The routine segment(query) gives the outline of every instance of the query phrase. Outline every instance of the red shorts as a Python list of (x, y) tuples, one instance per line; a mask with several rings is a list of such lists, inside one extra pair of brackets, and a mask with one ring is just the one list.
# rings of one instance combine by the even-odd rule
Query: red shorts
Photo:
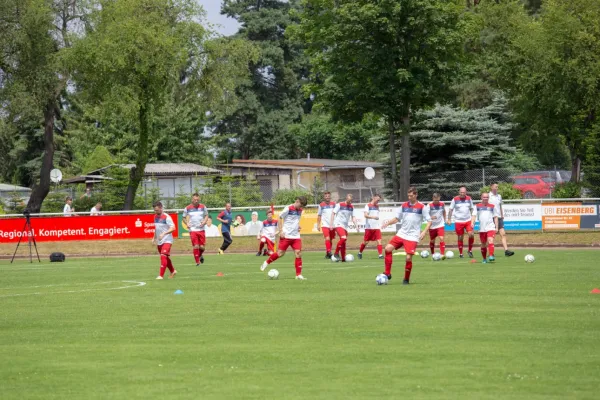
[(280, 239), (278, 249), (284, 251), (285, 251), (291, 246), (293, 250), (301, 250), (302, 246), (302, 244), (301, 239), (291, 239), (283, 238), (285, 239)]
[(342, 236), (346, 236), (347, 238), (347, 232), (344, 228), (340, 227), (335, 228), (335, 232), (336, 231), (338, 236), (341, 238)]
[(396, 250), (402, 247), (406, 248), (405, 249), (405, 253), (413, 255), (415, 254), (418, 243), (419, 242), (403, 239), (397, 236), (395, 236), (390, 240), (389, 244), (393, 245)]
[(262, 236), (260, 240), (263, 243), (265, 243), (269, 252), (273, 252), (274, 250), (274, 243), (268, 238), (264, 236)]
[(328, 237), (330, 240), (334, 240), (336, 235), (335, 234), (335, 229), (328, 228), (326, 227), (322, 227), (323, 236), (327, 239)]
[(487, 232), (480, 232), (479, 234), (480, 240), (482, 244), (487, 244), (488, 240), (488, 238), (495, 238), (496, 231), (489, 231)]
[(433, 240), (439, 236), (442, 237), (444, 237), (445, 229), (444, 227), (439, 227), (441, 228), (429, 229), (429, 231), (430, 239)]
[(161, 245), (159, 245), (157, 246), (159, 253), (162, 255), (170, 256), (170, 252), (172, 244), (170, 243), (165, 243)]
[(363, 242), (374, 241), (376, 241), (381, 240), (382, 236), (381, 235), (381, 230), (379, 229), (365, 229)]
[(204, 246), (206, 242), (205, 230), (201, 231), (189, 231), (191, 240), (193, 246)]
[(467, 222), (455, 222), (455, 231), (457, 235), (462, 235), (466, 232), (468, 233), (473, 232), (473, 227), (470, 220)]

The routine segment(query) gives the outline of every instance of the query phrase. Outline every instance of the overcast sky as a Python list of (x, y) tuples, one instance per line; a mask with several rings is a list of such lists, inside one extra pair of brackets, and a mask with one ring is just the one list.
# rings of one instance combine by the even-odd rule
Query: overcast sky
[(204, 9), (206, 13), (207, 19), (211, 24), (215, 25), (215, 30), (220, 33), (227, 36), (236, 33), (239, 25), (235, 19), (232, 19), (220, 14), (221, 5), (222, 1), (218, 0), (198, 0)]

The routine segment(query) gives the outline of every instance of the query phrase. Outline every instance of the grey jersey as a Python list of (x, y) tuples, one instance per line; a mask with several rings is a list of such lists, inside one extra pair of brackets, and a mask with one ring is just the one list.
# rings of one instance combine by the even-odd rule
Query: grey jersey
[(155, 237), (159, 246), (166, 243), (173, 243), (173, 237), (172, 233), (165, 235), (162, 240), (159, 240), (159, 236), (167, 231), (171, 228), (175, 226), (173, 220), (167, 213), (163, 213), (159, 215), (155, 215), (154, 221), (155, 227)]

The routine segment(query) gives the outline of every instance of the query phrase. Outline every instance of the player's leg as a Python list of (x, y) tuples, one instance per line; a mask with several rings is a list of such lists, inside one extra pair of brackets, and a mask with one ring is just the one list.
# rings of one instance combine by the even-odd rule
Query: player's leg
[(256, 255), (257, 256), (261, 256), (263, 252), (264, 247), (266, 242), (266, 238), (265, 237), (261, 237), (259, 240), (259, 249)]
[(385, 275), (391, 280), (392, 256), (393, 251), (403, 246), (403, 241), (398, 236), (394, 236), (386, 246), (385, 249), (385, 257), (384, 261), (385, 269)]
[(158, 245), (157, 248), (159, 253), (160, 259), (160, 267), (159, 274), (156, 279), (164, 279), (164, 275), (167, 268), (168, 260), (167, 262), (167, 257), (162, 252), (162, 246), (164, 245)]
[(437, 237), (437, 233), (438, 233), (437, 229), (429, 229), (430, 243), (429, 241), (430, 253), (433, 254), (434, 254), (435, 250), (435, 242)]
[(199, 250), (198, 255), (199, 253), (199, 260), (201, 264), (204, 263), (204, 259), (203, 254), (205, 250), (206, 240), (206, 233), (205, 231), (201, 231), (200, 233), (199, 231), (199, 245), (198, 243)]
[(357, 255), (359, 259), (362, 259), (362, 254), (368, 243), (370, 239), (370, 231), (369, 229), (365, 229), (363, 240), (359, 248), (359, 251)]
[(505, 251), (505, 256), (510, 256), (514, 255), (514, 252), (509, 250), (508, 247), (507, 243), (506, 232), (504, 226), (504, 219), (500, 217), (499, 222), (499, 232), (501, 236), (501, 239), (503, 247)]
[(381, 231), (379, 230), (377, 230), (376, 236), (377, 240), (377, 244), (378, 258), (382, 259), (383, 257), (383, 251), (382, 242)]
[(331, 230), (330, 228), (322, 227), (322, 231), (324, 238), (326, 251), (326, 255), (325, 258), (329, 259), (331, 256), (332, 243)]
[(274, 247), (274, 243), (270, 240), (266, 238), (265, 237), (266, 241), (266, 245), (268, 254), (269, 255), (273, 254), (275, 250)]
[(170, 257), (171, 244), (170, 243), (166, 243), (162, 245), (161, 252), (162, 255), (166, 256), (167, 266), (170, 272), (169, 278), (171, 279), (174, 278), (177, 272), (174, 268), (172, 261)]
[(223, 254), (226, 249), (230, 246), (233, 241), (230, 232), (222, 232), (223, 238), (224, 239), (222, 244), (220, 248), (219, 254)]
[(294, 239), (292, 245), (293, 251), (294, 249), (295, 259), (295, 265), (296, 279), (301, 280), (305, 280), (305, 279), (302, 274), (302, 267), (301, 246), (301, 239)]
[(445, 255), (445, 249), (444, 232), (444, 228), (440, 228), (438, 232), (438, 236), (439, 240), (440, 252), (442, 255)]
[(337, 233), (340, 238), (337, 244), (335, 252), (333, 257), (337, 260), (340, 260), (340, 252), (341, 254), (341, 262), (345, 262), (346, 243), (347, 237), (347, 233), (345, 229), (337, 227), (336, 230)]
[(200, 232), (192, 231), (190, 231), (190, 239), (192, 244), (193, 254), (194, 259), (196, 263), (196, 265), (199, 265), (200, 260), (199, 249), (198, 236), (196, 235)]
[(487, 234), (484, 232), (480, 232), (479, 234), (480, 238), (481, 248), (481, 253), (483, 258), (483, 262), (486, 262), (487, 256), (487, 249), (488, 243)]
[(290, 239), (280, 239), (279, 244), (279, 246), (277, 252), (273, 252), (266, 261), (264, 261), (260, 268), (261, 271), (264, 271), (268, 265), (269, 265), (284, 255), (287, 249), (291, 244)]
[(458, 222), (455, 222), (455, 230), (457, 237), (457, 242), (459, 253), (460, 258), (463, 258), (463, 254), (464, 242), (463, 243), (465, 229), (463, 224)]
[(495, 261), (495, 246), (494, 242), (495, 238), (495, 231), (489, 231), (491, 232), (487, 232), (487, 239), (488, 247), (489, 257), (488, 261)]
[(469, 221), (466, 226), (466, 228), (468, 235), (468, 254), (470, 258), (473, 258), (473, 255), (472, 251), (475, 240), (474, 234), (474, 230), (471, 222)]
[(414, 254), (415, 254), (418, 243), (412, 241), (404, 240), (403, 243), (406, 252), (405, 273), (403, 284), (409, 284), (410, 278), (411, 273), (413, 265), (412, 260)]

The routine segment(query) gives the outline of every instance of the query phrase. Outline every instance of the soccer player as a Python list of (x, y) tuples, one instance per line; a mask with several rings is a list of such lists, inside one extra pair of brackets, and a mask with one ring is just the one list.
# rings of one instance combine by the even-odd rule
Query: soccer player
[(379, 208), (378, 204), (381, 198), (380, 194), (374, 194), (370, 203), (367, 204), (364, 209), (365, 225), (365, 229), (363, 241), (360, 246), (357, 258), (362, 259), (362, 254), (369, 241), (377, 241), (377, 246), (378, 256), (381, 260), (383, 257), (382, 251), (383, 251), (381, 239), (381, 231), (379, 221)]
[[(410, 187), (408, 191), (408, 201), (402, 204), (398, 210), (396, 216), (391, 220), (383, 224), (382, 229), (393, 224), (400, 223), (400, 228), (396, 234), (385, 247), (385, 270), (384, 274), (391, 280), (392, 256), (392, 252), (404, 246), (406, 254), (405, 272), (403, 284), (409, 284), (412, 267), (412, 258), (415, 253), (418, 243), (422, 240), (432, 223), (429, 214), (428, 207), (417, 200), (418, 193), (415, 187)], [(427, 223), (425, 228), (421, 233), (420, 228), (423, 221)]]
[[(489, 202), (489, 194), (484, 192), (481, 196), (482, 202), (476, 205), (477, 215), (480, 225), (479, 233), (481, 244), (481, 251), (483, 258), (483, 263), (491, 262), (495, 261), (494, 252), (494, 242), (495, 234), (498, 230), (498, 219), (500, 215), (499, 208)], [(487, 259), (487, 254), (489, 248), (489, 258)]]
[[(273, 220), (273, 213), (269, 210), (267, 213), (267, 219), (261, 223), (262, 228), (260, 232), (258, 233), (257, 238), (260, 242), (259, 250), (256, 255), (257, 256), (266, 255), (264, 256), (273, 254), (274, 250), (274, 245), (278, 228), (278, 221)], [(266, 244), (267, 249), (264, 248)]]
[(491, 186), (489, 194), (489, 202), (499, 208), (500, 216), (498, 219), (498, 223), (497, 227), (500, 234), (503, 247), (505, 251), (505, 256), (511, 257), (510, 256), (514, 255), (514, 252), (508, 249), (506, 234), (504, 227), (504, 221), (503, 206), (502, 196), (498, 192), (498, 184), (494, 182)]
[(172, 234), (175, 230), (175, 225), (171, 217), (167, 214), (163, 212), (163, 204), (159, 201), (153, 204), (155, 215), (154, 221), (155, 227), (155, 232), (152, 243), (156, 244), (161, 258), (161, 264), (159, 276), (155, 279), (160, 280), (164, 279), (164, 275), (167, 268), (169, 269), (170, 273), (169, 277), (170, 279), (174, 278), (177, 272), (174, 268), (170, 256), (170, 251), (173, 241), (173, 236)]
[(435, 244), (436, 238), (439, 238), (440, 253), (443, 257), (445, 254), (445, 247), (444, 236), (445, 230), (444, 225), (446, 222), (446, 213), (444, 203), (440, 201), (440, 193), (434, 193), (432, 197), (432, 202), (428, 204), (430, 218), (433, 221), (429, 230), (431, 255), (435, 250)]
[(68, 195), (65, 199), (65, 204), (63, 210), (63, 216), (68, 217), (72, 216), (75, 211), (75, 210), (72, 206), (72, 198), (69, 196)]
[(287, 249), (291, 246), (295, 254), (295, 267), (297, 280), (306, 280), (302, 275), (302, 263), (301, 252), (302, 244), (300, 234), (300, 219), (303, 209), (307, 203), (307, 199), (303, 196), (298, 196), (293, 204), (286, 206), (279, 216), (279, 244), (277, 252), (272, 253), (268, 259), (261, 265), (260, 270), (263, 271), (273, 262), (284, 255)]
[(335, 238), (335, 231), (331, 224), (331, 215), (337, 203), (331, 201), (331, 194), (328, 190), (324, 194), (324, 201), (318, 205), (317, 220), (317, 230), (320, 231), (322, 230), (325, 241), (326, 253), (325, 258), (330, 260), (332, 253), (331, 254), (332, 247), (332, 242)]
[(217, 220), (221, 222), (221, 232), (224, 240), (219, 250), (219, 254), (223, 255), (225, 250), (230, 246), (233, 241), (231, 235), (230, 228), (232, 221), (231, 204), (226, 202), (225, 209), (217, 216)]
[(193, 255), (197, 266), (204, 262), (203, 252), (205, 251), (206, 237), (205, 230), (205, 226), (208, 219), (208, 211), (204, 204), (200, 204), (200, 197), (198, 193), (194, 193), (192, 196), (192, 203), (186, 207), (183, 212), (183, 218), (185, 223), (188, 227), (193, 248)]
[(474, 204), (470, 196), (468, 196), (466, 187), (461, 187), (459, 190), (459, 196), (454, 197), (451, 202), (446, 224), (451, 224), (451, 218), (454, 213), (455, 220), (455, 229), (458, 239), (458, 246), (460, 258), (464, 258), (463, 253), (464, 244), (463, 240), (465, 231), (468, 235), (468, 254), (470, 258), (473, 258), (472, 250), (474, 242), (474, 230), (473, 228), (475, 216), (475, 209)]
[[(340, 261), (345, 262), (346, 250), (346, 246), (349, 222), (352, 220), (358, 232), (358, 225), (356, 219), (353, 215), (354, 208), (352, 204), (353, 194), (347, 194), (345, 202), (341, 202), (336, 205), (332, 213), (330, 221), (330, 225), (334, 227), (336, 232), (340, 239), (338, 241), (336, 248), (335, 253), (331, 258), (332, 261), (336, 262)], [(340, 251), (341, 253), (341, 260), (340, 257)]]

